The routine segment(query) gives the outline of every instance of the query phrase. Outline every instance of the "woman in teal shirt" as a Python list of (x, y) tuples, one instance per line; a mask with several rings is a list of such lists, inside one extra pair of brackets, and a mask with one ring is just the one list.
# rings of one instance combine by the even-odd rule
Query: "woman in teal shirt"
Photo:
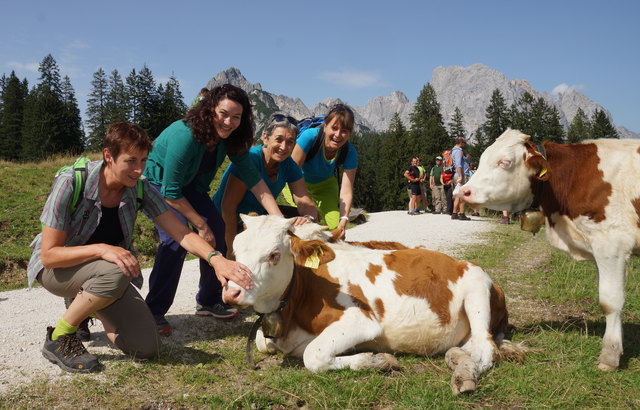
[[(268, 122), (262, 135), (262, 144), (251, 148), (249, 155), (274, 197), (278, 196), (287, 183), (290, 187), (300, 212), (307, 220), (316, 221), (318, 217), (318, 212), (306, 189), (301, 168), (290, 158), (295, 145), (298, 131), (297, 122), (294, 118), (281, 114), (274, 114)], [(225, 223), (225, 235), (228, 255), (232, 248), (232, 244), (238, 229), (238, 215), (242, 213), (246, 214), (253, 212), (263, 215), (267, 213), (253, 194), (247, 191), (247, 187), (240, 178), (239, 168), (234, 164), (230, 164), (224, 173), (218, 189), (212, 198)], [(301, 217), (293, 223), (296, 225), (308, 222)]]
[[(247, 152), (253, 140), (254, 130), (252, 109), (247, 95), (242, 89), (226, 83), (210, 91), (204, 89), (197, 104), (188, 111), (184, 119), (175, 122), (165, 129), (154, 142), (154, 148), (149, 157), (144, 174), (159, 191), (184, 224), (190, 224), (198, 234), (215, 248), (224, 241), (222, 222), (217, 215), (209, 194), (210, 185), (226, 156), (238, 167), (241, 179), (270, 214), (281, 215), (273, 197), (265, 183), (260, 177)], [(169, 335), (172, 329), (164, 316), (173, 302), (177, 288), (186, 252), (161, 229), (157, 226), (161, 240), (149, 282), (150, 286), (146, 301), (155, 319), (161, 334)], [(226, 306), (221, 301), (221, 286), (210, 266), (201, 260), (199, 290), (196, 296), (196, 314), (224, 319), (235, 317), (239, 312)]]
[[(354, 125), (354, 117), (352, 109), (344, 104), (335, 104), (324, 119), (323, 123), (320, 127), (307, 129), (299, 136), (291, 158), (302, 168), (307, 188), (317, 206), (322, 218), (321, 222), (327, 225), (330, 229), (341, 229), (340, 235), (343, 237), (353, 199), (353, 192), (358, 162), (356, 149), (347, 142), (352, 133)], [(343, 166), (343, 171), (341, 185), (338, 189), (338, 181), (335, 175), (338, 159), (342, 150), (347, 150)], [(317, 138), (321, 138), (322, 143), (318, 152), (312, 158), (309, 154)], [(290, 205), (292, 205), (290, 193), (283, 192)]]

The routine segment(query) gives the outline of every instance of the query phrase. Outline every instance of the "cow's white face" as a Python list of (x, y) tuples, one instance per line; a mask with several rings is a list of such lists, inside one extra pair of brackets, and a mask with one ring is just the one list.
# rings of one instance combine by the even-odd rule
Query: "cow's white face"
[(531, 178), (540, 171), (533, 168), (529, 162), (532, 155), (525, 144), (530, 137), (516, 130), (508, 129), (490, 146), (482, 154), (479, 163), (478, 169), (465, 185), (460, 189), (460, 197), (466, 202), (474, 206), (481, 206), (496, 210), (518, 211), (527, 208), (533, 201), (533, 193), (531, 187)]
[(231, 280), (223, 290), (223, 299), (226, 303), (241, 307), (253, 306), (255, 311), (262, 313), (268, 313), (274, 311), (277, 307), (281, 296), (286, 289), (291, 279), (294, 265), (294, 258), (290, 248), (290, 240), (287, 232), (291, 227), (296, 218), (286, 219), (279, 217), (240, 215), (246, 227), (244, 231), (236, 236), (233, 245), (236, 260), (247, 266), (253, 274), (253, 289), (245, 290)]

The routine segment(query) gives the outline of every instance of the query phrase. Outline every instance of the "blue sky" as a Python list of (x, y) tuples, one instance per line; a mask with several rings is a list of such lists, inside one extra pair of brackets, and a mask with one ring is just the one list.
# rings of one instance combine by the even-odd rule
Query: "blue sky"
[(610, 111), (616, 124), (640, 133), (640, 1), (545, 0), (539, 1), (388, 1), (281, 1), (277, 0), (195, 1), (52, 1), (0, 0), (0, 74), (14, 71), (34, 85), (38, 79), (37, 66), (44, 56), (51, 53), (60, 66), (61, 74), (70, 77), (83, 112), (93, 73), (101, 66), (108, 74), (116, 68), (124, 78), (134, 68), (138, 71), (145, 63), (162, 83), (173, 73), (179, 79), (185, 99), (190, 101), (212, 76), (229, 67), (237, 67), (251, 83), (259, 82), (266, 91), (301, 98), (308, 106), (329, 97), (339, 98), (353, 105), (363, 105), (370, 99), (400, 90), (414, 101), (436, 67), (480, 63), (502, 72), (510, 79), (526, 79), (537, 90), (552, 93), (556, 87), (574, 87)]

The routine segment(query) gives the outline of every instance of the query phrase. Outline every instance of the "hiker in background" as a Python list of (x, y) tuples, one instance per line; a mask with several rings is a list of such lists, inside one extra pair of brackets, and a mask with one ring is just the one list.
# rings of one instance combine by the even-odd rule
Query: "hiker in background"
[[(353, 132), (354, 124), (354, 115), (352, 110), (347, 104), (335, 104), (326, 115), (322, 124), (318, 127), (306, 129), (300, 133), (292, 155), (293, 160), (302, 168), (306, 186), (319, 211), (321, 218), (320, 223), (326, 225), (331, 229), (339, 229), (340, 238), (345, 238), (345, 228), (348, 221), (353, 199), (354, 186), (358, 162), (356, 148), (347, 141)], [(342, 183), (338, 188), (337, 166), (343, 157)], [(283, 194), (289, 204), (294, 205), (290, 190), (284, 189)], [(313, 149), (316, 141), (320, 147), (314, 154)]]
[[(302, 171), (290, 156), (295, 146), (298, 132), (297, 122), (294, 118), (281, 114), (273, 114), (269, 120), (262, 134), (262, 144), (252, 147), (249, 152), (252, 161), (274, 197), (278, 196), (287, 183), (290, 188), (300, 213), (305, 216), (298, 219), (306, 218), (311, 221), (317, 221), (319, 217), (318, 212), (313, 201), (308, 194), (304, 181)], [(218, 244), (218, 249), (231, 257), (232, 243), (238, 231), (239, 213), (248, 214), (252, 212), (262, 215), (267, 213), (253, 194), (247, 190), (246, 184), (240, 179), (236, 164), (230, 164), (223, 174), (220, 184), (212, 199), (216, 207), (217, 211), (221, 213), (225, 228), (225, 241)], [(299, 224), (305, 221), (297, 221), (293, 224)]]
[[(202, 97), (186, 114), (185, 118), (174, 122), (161, 133), (155, 141), (144, 174), (152, 185), (158, 190), (184, 225), (190, 224), (200, 236), (218, 250), (224, 239), (224, 227), (209, 194), (210, 185), (220, 166), (228, 155), (232, 163), (236, 164), (240, 178), (270, 214), (282, 215), (267, 186), (261, 178), (248, 154), (253, 140), (254, 130), (253, 115), (249, 98), (243, 90), (227, 83), (211, 90), (204, 89), (200, 92)], [(158, 247), (154, 265), (149, 278), (149, 290), (146, 301), (155, 319), (160, 333), (167, 336), (171, 334), (171, 327), (165, 316), (174, 300), (182, 269), (186, 251), (160, 227), (156, 225), (161, 241)], [(238, 311), (223, 304), (221, 294), (221, 284), (206, 261), (200, 261), (200, 275), (199, 288), (196, 298), (196, 315), (227, 319), (237, 316)]]
[[(456, 137), (456, 144), (451, 151), (451, 155), (453, 162), (456, 171), (453, 178), (453, 190), (457, 186), (462, 186), (467, 182), (469, 175), (469, 166), (468, 157), (463, 148), (466, 146), (466, 141), (464, 137)], [(465, 203), (457, 196), (455, 195), (452, 216), (451, 214), (451, 219), (464, 220), (470, 220), (470, 218), (465, 215)]]
[(420, 194), (418, 199), (417, 208), (420, 209), (420, 204), (422, 204), (425, 213), (430, 212), (428, 205), (427, 198), (427, 193), (426, 189), (425, 182), (428, 176), (425, 169), (421, 164), (420, 158), (417, 157), (417, 167), (420, 173), (419, 178), (420, 180), (419, 184), (420, 188)]
[[(89, 372), (99, 369), (98, 359), (87, 351), (76, 335), (78, 324), (93, 314), (102, 322), (108, 339), (125, 353), (140, 359), (156, 357), (159, 351), (159, 340), (152, 314), (142, 298), (129, 282), (141, 275), (139, 263), (133, 251), (133, 230), (138, 210), (137, 189), (152, 143), (144, 130), (137, 125), (120, 122), (109, 126), (104, 139), (103, 160), (88, 162), (84, 191), (80, 193), (77, 205), (72, 212), (71, 207), (77, 188), (73, 182), (75, 170), (65, 171), (55, 178), (41, 216), (42, 231), (31, 244), (34, 250), (27, 268), (29, 287), (36, 279), (47, 290), (55, 295), (73, 300), (55, 327), (48, 327), (42, 352), (47, 359), (69, 372)], [(247, 267), (216, 254), (212, 246), (182, 224), (169, 209), (162, 197), (144, 178), (141, 185), (142, 193), (139, 208), (182, 246), (215, 267), (220, 281), (241, 280), (242, 286), (251, 287), (251, 273)]]
[(441, 175), (443, 171), (442, 164), (442, 156), (437, 156), (435, 160), (435, 165), (431, 169), (429, 175), (429, 182), (430, 188), (432, 192), (432, 204), (434, 208), (434, 213), (436, 214), (445, 213), (446, 201), (443, 184), (442, 183)]
[(409, 197), (409, 208), (408, 215), (416, 215), (420, 214), (418, 207), (419, 198), (420, 194), (420, 185), (419, 170), (417, 167), (418, 160), (415, 156), (411, 161), (410, 165), (404, 173), (404, 176), (407, 180), (407, 190)]

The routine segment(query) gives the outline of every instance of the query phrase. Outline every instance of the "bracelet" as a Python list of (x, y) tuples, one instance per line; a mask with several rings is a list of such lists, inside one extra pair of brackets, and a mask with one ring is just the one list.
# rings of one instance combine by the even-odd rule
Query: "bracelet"
[(315, 222), (315, 218), (313, 216), (309, 215), (304, 215), (305, 218), (312, 222)]
[(206, 258), (208, 264), (212, 267), (211, 262), (212, 261), (210, 261), (213, 256), (221, 255), (221, 252), (217, 250), (213, 249), (207, 256), (207, 260)]
[(343, 220), (347, 220), (348, 222), (349, 218), (348, 216), (342, 216), (338, 219)]

